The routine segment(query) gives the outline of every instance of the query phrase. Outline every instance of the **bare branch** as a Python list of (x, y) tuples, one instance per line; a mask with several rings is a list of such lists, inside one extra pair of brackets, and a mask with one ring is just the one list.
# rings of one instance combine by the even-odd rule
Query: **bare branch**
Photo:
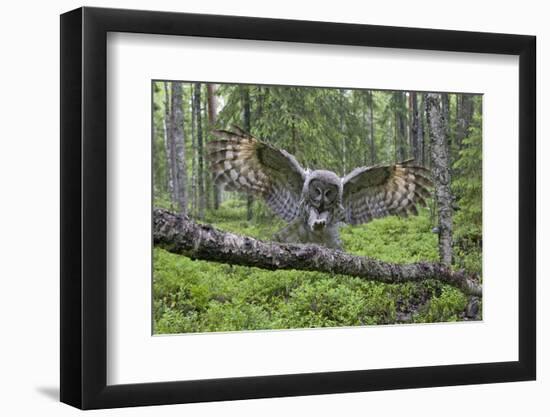
[(461, 271), (452, 271), (450, 267), (439, 263), (421, 262), (410, 264), (394, 264), (351, 254), (315, 245), (287, 244), (263, 241), (218, 230), (209, 225), (197, 224), (187, 218), (162, 209), (153, 209), (153, 236), (154, 244), (174, 253), (184, 255), (191, 258), (272, 270), (281, 269), (291, 269), (309, 271), (315, 271), (354, 276), (370, 280), (392, 284), (407, 282), (416, 282), (428, 279), (436, 279), (458, 288), (468, 295), (482, 296), (482, 289), (478, 279)]

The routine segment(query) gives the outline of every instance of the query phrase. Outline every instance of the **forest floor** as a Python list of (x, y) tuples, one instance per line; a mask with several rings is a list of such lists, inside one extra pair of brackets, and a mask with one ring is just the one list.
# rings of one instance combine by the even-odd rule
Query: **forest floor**
[[(421, 283), (385, 284), (342, 275), (299, 271), (271, 271), (196, 260), (173, 254), (159, 248), (154, 248), (153, 271), (154, 334), (223, 331), (330, 327), (385, 324), (447, 322), (466, 320), (467, 297), (459, 290), (435, 280), (427, 280)], [(419, 215), (407, 218), (389, 217), (358, 226), (345, 226), (340, 230), (346, 252), (396, 263), (438, 260), (437, 235), (433, 233), (428, 209), (422, 209)], [(262, 211), (255, 213), (255, 220), (247, 223), (245, 202), (238, 200), (228, 200), (217, 210), (207, 212), (205, 221), (219, 229), (270, 241), (272, 234), (284, 226), (283, 222)]]

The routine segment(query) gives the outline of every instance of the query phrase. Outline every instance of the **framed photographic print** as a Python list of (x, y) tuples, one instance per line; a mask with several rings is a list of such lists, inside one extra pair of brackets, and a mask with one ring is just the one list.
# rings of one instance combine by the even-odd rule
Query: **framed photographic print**
[(535, 327), (535, 37), (528, 36), (242, 17), (92, 8), (81, 8), (61, 15), (61, 401), (85, 409), (531, 380), (536, 376)]

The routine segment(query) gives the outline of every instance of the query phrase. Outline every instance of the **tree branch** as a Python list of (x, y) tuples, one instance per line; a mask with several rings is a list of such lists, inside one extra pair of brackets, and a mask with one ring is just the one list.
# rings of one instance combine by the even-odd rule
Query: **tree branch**
[(394, 264), (310, 244), (282, 244), (274, 242), (267, 242), (218, 230), (209, 225), (197, 224), (183, 216), (176, 215), (164, 209), (153, 209), (153, 236), (154, 244), (174, 253), (183, 255), (196, 259), (261, 268), (270, 270), (283, 269), (291, 269), (332, 273), (354, 276), (374, 281), (393, 284), (407, 282), (416, 282), (432, 278), (456, 287), (469, 295), (482, 297), (482, 289), (478, 279), (461, 271), (452, 271), (448, 266), (439, 263), (421, 262), (410, 264)]

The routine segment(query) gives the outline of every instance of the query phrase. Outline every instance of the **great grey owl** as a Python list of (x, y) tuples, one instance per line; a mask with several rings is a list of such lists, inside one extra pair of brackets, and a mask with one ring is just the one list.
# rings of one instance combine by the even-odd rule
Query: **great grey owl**
[(303, 169), (293, 155), (261, 141), (234, 125), (234, 131), (218, 130), (212, 131), (220, 140), (208, 142), (208, 156), (215, 184), (227, 190), (249, 193), (263, 198), (272, 211), (290, 224), (274, 235), (274, 239), (281, 242), (312, 243), (340, 249), (339, 228), (342, 222), (353, 225), (369, 222), (373, 219), (391, 215), (417, 214), (417, 205), (425, 206), (431, 184), (428, 171), (422, 167), (416, 166), (409, 161), (393, 165), (381, 165), (357, 168), (342, 178), (331, 171)]

